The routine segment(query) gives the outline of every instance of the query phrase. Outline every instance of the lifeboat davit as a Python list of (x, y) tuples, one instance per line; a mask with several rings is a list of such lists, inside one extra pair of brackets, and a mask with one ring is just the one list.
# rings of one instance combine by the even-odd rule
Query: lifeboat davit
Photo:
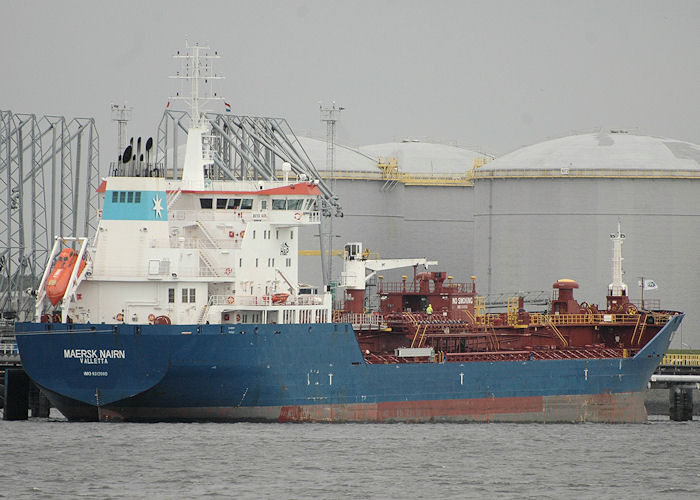
[[(64, 248), (58, 256), (52, 269), (45, 287), (46, 294), (53, 306), (56, 306), (63, 297), (66, 291), (70, 277), (78, 257), (78, 253), (74, 250), (70, 248)], [(77, 274), (78, 276), (82, 273), (86, 262), (82, 260)]]

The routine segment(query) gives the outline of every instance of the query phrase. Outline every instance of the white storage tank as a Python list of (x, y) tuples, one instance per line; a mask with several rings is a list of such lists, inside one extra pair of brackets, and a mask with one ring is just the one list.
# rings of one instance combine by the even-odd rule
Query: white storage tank
[[(624, 131), (605, 131), (561, 138), (522, 148), (486, 164), (475, 172), (474, 201), (474, 268), (479, 292), (546, 289), (559, 278), (574, 278), (582, 285), (576, 298), (602, 304), (611, 276), (612, 245), (608, 234), (616, 232), (618, 219), (626, 236), (623, 252), (624, 280), (628, 285), (632, 299), (640, 300), (640, 277), (652, 279), (659, 285), (657, 290), (644, 292), (648, 307), (661, 299), (662, 306), (687, 311), (683, 329), (687, 336), (683, 343), (693, 340), (695, 348), (700, 344), (700, 319), (695, 303), (700, 294), (700, 259), (696, 256), (700, 243), (700, 146), (682, 141), (631, 134)], [(673, 345), (680, 347), (681, 339), (678, 333)]]
[[(466, 280), (471, 274), (473, 233), (472, 202), (473, 186), (470, 180), (470, 173), (475, 163), (486, 161), (483, 154), (459, 147), (421, 142), (414, 140), (366, 146), (355, 149), (335, 144), (334, 191), (339, 197), (344, 216), (333, 220), (334, 249), (341, 250), (346, 241), (362, 241), (365, 247), (383, 257), (423, 257), (439, 261), (439, 268), (455, 276), (455, 280)], [(326, 159), (326, 141), (301, 137), (300, 141), (317, 169), (323, 172), (323, 177), (330, 183), (330, 172), (325, 171)], [(302, 275), (314, 283), (321, 280), (317, 257), (312, 258), (303, 256), (300, 261)], [(300, 248), (315, 250), (319, 248), (318, 236), (304, 232)], [(338, 278), (343, 262), (338, 258), (333, 263), (333, 279)], [(412, 272), (404, 269), (398, 275)]]

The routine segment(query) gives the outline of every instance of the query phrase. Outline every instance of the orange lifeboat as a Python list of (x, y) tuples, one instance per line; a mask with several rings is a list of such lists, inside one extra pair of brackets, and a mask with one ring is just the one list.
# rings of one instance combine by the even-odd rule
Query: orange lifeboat
[(273, 294), (271, 297), (273, 305), (274, 304), (280, 304), (286, 302), (286, 301), (289, 296), (289, 294), (283, 293), (276, 293), (278, 294)]
[[(64, 296), (72, 272), (78, 258), (78, 254), (75, 250), (68, 248), (64, 248), (57, 257), (48, 279), (45, 287), (47, 296), (54, 307)], [(85, 261), (82, 260), (77, 275), (81, 274), (85, 266)]]

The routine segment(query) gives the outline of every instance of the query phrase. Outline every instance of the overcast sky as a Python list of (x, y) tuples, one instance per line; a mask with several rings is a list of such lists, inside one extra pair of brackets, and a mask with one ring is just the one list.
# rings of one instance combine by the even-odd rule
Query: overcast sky
[(171, 56), (188, 41), (209, 45), (224, 55), (216, 67), (227, 78), (218, 86), (235, 113), (286, 117), (297, 133), (323, 134), (317, 103), (334, 101), (345, 107), (338, 130), (338, 143), (361, 145), (413, 137), (456, 143), (499, 155), (525, 145), (600, 127), (617, 128), (700, 143), (700, 1), (386, 1), (149, 1), (1, 1), (0, 109), (21, 113), (95, 117), (101, 136), (102, 164), (116, 154), (116, 127), (110, 120), (109, 103), (126, 101), (135, 109), (128, 135), (155, 136), (160, 116), (176, 84), (167, 78), (179, 68)]

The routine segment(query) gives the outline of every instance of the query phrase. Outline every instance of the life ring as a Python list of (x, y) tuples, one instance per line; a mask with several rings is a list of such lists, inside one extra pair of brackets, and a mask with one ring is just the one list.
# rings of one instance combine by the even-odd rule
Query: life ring
[(116, 316), (116, 320), (120, 322), (122, 322), (124, 318), (124, 317), (123, 313), (118, 313)]
[(230, 238), (234, 238), (235, 236), (235, 232), (233, 231), (228, 231), (230, 232), (228, 234)]
[(240, 322), (241, 320), (241, 316), (242, 315), (238, 314), (236, 316), (236, 322)]
[(241, 239), (242, 238), (245, 236), (245, 231), (243, 231), (245, 230), (241, 231), (239, 235)]
[(155, 319), (155, 315), (152, 313), (148, 315), (148, 318), (149, 322), (153, 322)]
[(225, 273), (226, 275), (230, 275), (232, 270), (230, 269), (232, 268), (228, 267), (225, 269)]
[(169, 317), (165, 315), (160, 315), (155, 318), (154, 323), (154, 324), (159, 325), (170, 325), (171, 321)]
[(233, 304), (234, 302), (234, 298), (233, 296), (229, 296), (227, 299), (227, 301), (229, 304)]
[(300, 220), (302, 216), (303, 215), (299, 212), (296, 212), (294, 215), (294, 219), (296, 220)]

